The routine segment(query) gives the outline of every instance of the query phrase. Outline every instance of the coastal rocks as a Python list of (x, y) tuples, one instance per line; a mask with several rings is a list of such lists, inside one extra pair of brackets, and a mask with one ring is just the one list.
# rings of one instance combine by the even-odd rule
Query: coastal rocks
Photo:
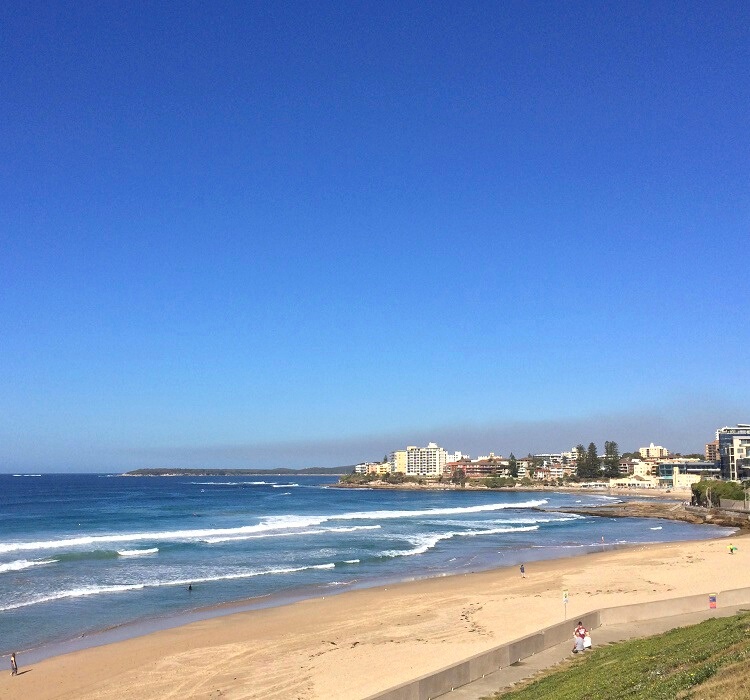
[(558, 511), (590, 516), (611, 517), (630, 517), (655, 518), (679, 521), (695, 524), (709, 524), (750, 530), (750, 516), (744, 513), (687, 506), (682, 504), (653, 502), (630, 501), (622, 503), (593, 507), (571, 508), (559, 508)]

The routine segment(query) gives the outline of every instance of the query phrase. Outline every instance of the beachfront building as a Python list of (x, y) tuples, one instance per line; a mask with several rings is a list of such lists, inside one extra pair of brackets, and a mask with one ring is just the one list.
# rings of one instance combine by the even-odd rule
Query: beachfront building
[(720, 471), (715, 462), (692, 460), (669, 460), (658, 464), (658, 473), (659, 481), (662, 486), (676, 488), (685, 488), (704, 479), (715, 479), (720, 477)]
[(528, 477), (530, 478), (533, 472), (534, 466), (533, 458), (527, 457), (517, 459), (517, 463), (518, 477), (522, 479)]
[(669, 450), (661, 446), (657, 446), (652, 442), (649, 447), (645, 447), (639, 448), (639, 452), (642, 459), (661, 459), (669, 456)]
[(643, 477), (648, 477), (652, 476), (654, 470), (658, 468), (658, 461), (654, 460), (655, 461), (634, 461), (632, 465), (632, 476)]
[(619, 472), (621, 476), (626, 476), (633, 475), (635, 471), (636, 465), (641, 463), (641, 460), (637, 459), (630, 459), (624, 458), (619, 461)]
[(443, 469), (443, 478), (446, 480), (451, 480), (456, 474), (457, 470), (462, 470), (465, 477), (469, 477), (476, 476), (471, 473), (470, 468), (472, 461), (465, 457), (456, 461), (446, 462), (446, 463)]
[(413, 476), (423, 476), (437, 478), (442, 476), (446, 461), (447, 452), (435, 443), (430, 443), (425, 447), (407, 446), (406, 451), (406, 474)]
[(611, 478), (609, 482), (609, 486), (615, 488), (644, 489), (652, 489), (657, 488), (660, 486), (658, 477), (650, 476), (633, 475), (619, 478)]
[(375, 463), (370, 463), (368, 466), (368, 473), (373, 474), (380, 475), (380, 476), (391, 473), (391, 468), (389, 462), (379, 462)]
[(705, 458), (707, 461), (716, 462), (720, 461), (719, 447), (719, 443), (718, 439), (705, 445)]
[(705, 461), (690, 459), (673, 459), (660, 462), (658, 466), (657, 473), (660, 479), (672, 478), (671, 477), (675, 468), (681, 474), (692, 474), (704, 479), (717, 479), (721, 477), (720, 469), (715, 462)]
[(554, 464), (563, 464), (563, 458), (561, 453), (541, 453), (539, 454), (535, 454), (534, 457), (537, 461), (537, 462), (541, 462), (542, 466), (548, 467)]
[(390, 472), (390, 466), (388, 462), (381, 463), (379, 462), (365, 462), (355, 465), (353, 472), (359, 474), (384, 474)]
[(398, 450), (391, 453), (389, 457), (389, 462), (391, 469), (391, 473), (399, 473), (406, 474), (407, 464), (407, 450)]
[(452, 463), (459, 467), (464, 469), (465, 475), (472, 478), (485, 478), (495, 476), (504, 476), (508, 475), (508, 460), (504, 460), (501, 456), (495, 456), (493, 452), (488, 456), (474, 460), (462, 460)]
[(719, 452), (722, 478), (733, 481), (750, 478), (750, 424), (739, 424), (731, 427), (727, 426), (717, 430), (716, 437), (719, 444)]

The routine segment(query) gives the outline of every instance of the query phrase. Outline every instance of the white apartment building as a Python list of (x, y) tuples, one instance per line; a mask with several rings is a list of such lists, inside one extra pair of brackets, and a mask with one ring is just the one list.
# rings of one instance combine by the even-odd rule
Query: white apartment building
[(750, 474), (750, 424), (739, 423), (735, 426), (726, 426), (717, 430), (716, 436), (719, 444), (719, 452), (721, 463), (722, 478), (734, 481), (748, 478)]
[(447, 452), (435, 443), (430, 443), (425, 447), (407, 446), (406, 451), (407, 458), (406, 469), (406, 475), (420, 476), (437, 477), (442, 476), (447, 459)]
[(645, 447), (639, 448), (639, 452), (642, 459), (661, 459), (669, 456), (669, 450), (661, 446), (655, 446), (653, 442), (652, 442), (649, 447)]

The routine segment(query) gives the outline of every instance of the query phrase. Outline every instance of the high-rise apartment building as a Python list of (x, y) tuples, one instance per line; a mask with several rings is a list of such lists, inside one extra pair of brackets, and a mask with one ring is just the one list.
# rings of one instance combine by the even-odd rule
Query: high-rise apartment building
[(406, 475), (437, 477), (441, 476), (446, 463), (447, 451), (434, 443), (430, 443), (425, 447), (407, 446), (406, 451), (407, 458), (406, 471)]
[(729, 426), (718, 429), (716, 435), (719, 446), (719, 454), (721, 462), (721, 472), (724, 479), (735, 481), (750, 478), (750, 424), (738, 424), (729, 428)]
[(407, 465), (407, 450), (396, 450), (390, 454), (389, 461), (391, 468), (391, 472), (396, 473), (406, 473)]
[(718, 439), (705, 445), (705, 457), (707, 461), (715, 462), (719, 461), (720, 457), (719, 452), (719, 443)]

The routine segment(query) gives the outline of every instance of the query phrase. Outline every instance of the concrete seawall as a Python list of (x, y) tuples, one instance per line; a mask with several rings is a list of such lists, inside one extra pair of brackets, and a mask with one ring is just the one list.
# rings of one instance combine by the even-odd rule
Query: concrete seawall
[[(538, 653), (572, 638), (573, 621), (568, 620), (481, 653), (452, 665), (368, 697), (363, 700), (430, 700)], [(709, 595), (715, 593), (717, 597), (717, 609), (750, 604), (750, 587), (719, 592), (713, 591), (696, 595), (600, 609), (576, 616), (589, 629), (595, 629), (603, 625), (642, 621), (703, 611), (709, 608)]]

